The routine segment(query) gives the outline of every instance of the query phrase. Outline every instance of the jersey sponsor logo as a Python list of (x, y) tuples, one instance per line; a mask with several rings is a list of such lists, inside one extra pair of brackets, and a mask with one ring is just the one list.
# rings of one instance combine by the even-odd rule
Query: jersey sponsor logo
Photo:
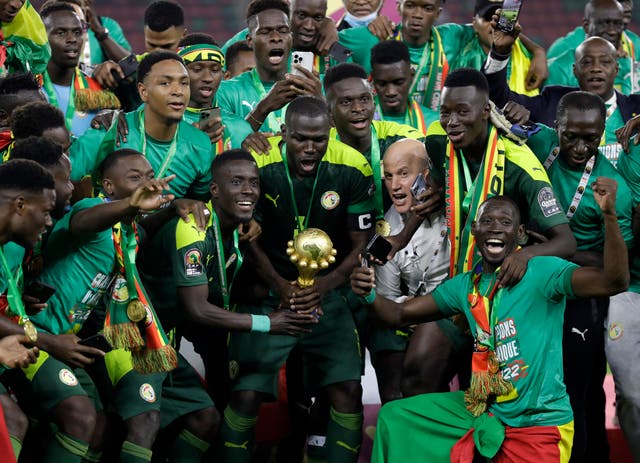
[(75, 375), (68, 369), (64, 368), (59, 371), (59, 380), (64, 384), (68, 386), (75, 386), (79, 383)]
[(538, 202), (542, 212), (545, 217), (549, 217), (556, 214), (562, 212), (559, 206), (552, 190), (550, 187), (543, 187), (538, 193)]
[(200, 250), (196, 248), (191, 248), (185, 253), (184, 258), (184, 263), (185, 273), (187, 277), (192, 277), (199, 276), (203, 274), (203, 269), (202, 258)]
[(279, 199), (280, 195), (279, 193), (275, 198), (270, 195), (271, 194), (265, 193), (265, 198), (269, 200), (274, 204), (274, 208), (277, 208), (277, 200)]
[(149, 403), (154, 403), (156, 400), (156, 394), (154, 389), (153, 386), (148, 383), (145, 383), (140, 386), (139, 390), (139, 394), (141, 398), (145, 401)]
[(323, 208), (327, 210), (331, 210), (338, 206), (340, 201), (340, 197), (338, 193), (334, 191), (326, 191), (321, 197), (321, 204)]

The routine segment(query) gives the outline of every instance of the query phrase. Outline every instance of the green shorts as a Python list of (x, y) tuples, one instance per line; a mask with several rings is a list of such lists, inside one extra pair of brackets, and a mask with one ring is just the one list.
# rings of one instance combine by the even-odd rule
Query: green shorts
[[(92, 374), (111, 410), (125, 420), (143, 413), (155, 410), (161, 412), (161, 427), (165, 427), (181, 416), (213, 406), (213, 402), (205, 390), (197, 373), (182, 355), (178, 354), (178, 366), (169, 373), (140, 374), (129, 367), (125, 372), (122, 367), (130, 361), (130, 354), (122, 350), (116, 350), (108, 354), (103, 361), (92, 370)], [(123, 373), (114, 377), (114, 370), (119, 370)]]
[[(359, 338), (345, 295), (346, 291), (342, 289), (330, 292), (322, 301), (322, 309), (324, 314), (316, 325), (310, 325), (312, 331), (299, 337), (261, 333), (231, 333), (229, 346), (230, 374), (234, 382), (233, 389), (258, 391), (277, 397), (277, 373), (288, 357), (291, 350), (297, 345), (301, 350), (303, 359), (305, 384), (310, 392), (332, 384), (353, 380), (360, 381), (362, 365)], [(267, 315), (278, 307), (279, 299), (269, 296), (261, 306), (242, 305), (238, 307), (238, 312), (260, 315)]]
[(62, 401), (73, 396), (86, 396), (92, 401), (97, 411), (102, 410), (102, 405), (96, 387), (87, 372), (81, 368), (72, 368), (41, 350), (37, 362), (22, 370), (14, 370), (3, 376), (7, 376), (11, 388), (17, 396), (19, 404), (26, 414), (38, 417), (44, 417), (49, 413)]

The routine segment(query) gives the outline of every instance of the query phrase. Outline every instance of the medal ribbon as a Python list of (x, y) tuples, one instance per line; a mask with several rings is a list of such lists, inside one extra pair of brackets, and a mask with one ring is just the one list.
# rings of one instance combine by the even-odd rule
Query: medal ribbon
[[(175, 132), (168, 150), (159, 171), (155, 173), (156, 178), (163, 178), (175, 155), (177, 150), (177, 141), (179, 129), (179, 124), (177, 124)], [(147, 138), (145, 130), (144, 111), (142, 108), (138, 113), (138, 126), (141, 136), (141, 146), (140, 151), (146, 158)]]
[[(226, 271), (227, 267), (224, 250), (221, 230), (218, 217), (212, 206), (210, 219), (212, 224), (217, 247), (218, 268), (224, 309), (229, 310), (230, 306), (230, 292), (235, 278), (242, 264), (243, 258), (239, 249), (239, 237), (237, 228), (233, 233), (233, 243), (235, 259), (235, 268), (230, 282), (227, 284), (227, 275)], [(231, 256), (230, 261), (231, 264)]]
[(302, 217), (299, 215), (297, 203), (293, 186), (293, 182), (290, 173), (286, 153), (286, 144), (283, 142), (281, 149), (284, 167), (290, 190), (290, 194), (292, 201), (292, 205), (295, 218), (295, 222), (294, 237), (300, 232), (307, 228), (312, 207), (321, 167), (323, 163), (319, 163), (313, 185), (306, 216)]
[(21, 264), (18, 268), (14, 277), (4, 254), (3, 246), (0, 246), (0, 259), (7, 284), (7, 296), (8, 307), (7, 316), (11, 315), (19, 317), (19, 324), (22, 324), (28, 320), (18, 283), (22, 280), (23, 273)]
[[(76, 94), (75, 83), (78, 77), (77, 74), (80, 70), (76, 68), (71, 82), (68, 102), (65, 114), (65, 125), (70, 132), (75, 113), (75, 96)], [(43, 75), (43, 86), (49, 100), (50, 104), (61, 109), (58, 102), (57, 96), (48, 72), (46, 69)]]
[[(282, 118), (278, 116), (276, 116), (275, 111), (269, 113), (266, 119), (267, 125), (270, 131), (275, 133), (281, 132)], [(259, 77), (257, 70), (254, 68), (251, 72), (252, 81), (255, 89), (259, 95), (259, 100), (264, 99), (267, 93), (263, 84)], [(281, 115), (284, 111), (284, 109), (281, 109)]]
[[(586, 164), (577, 188), (573, 196), (572, 201), (566, 213), (567, 219), (571, 220), (575, 213), (583, 197), (589, 181), (597, 155), (595, 155), (590, 158)], [(547, 171), (556, 159), (559, 153), (559, 147), (554, 148), (545, 161), (544, 166)]]
[[(409, 100), (404, 117), (404, 124), (412, 127), (420, 131), (424, 135), (426, 135), (427, 128), (423, 113), (419, 103), (414, 100)], [(379, 99), (376, 95), (375, 100), (376, 112), (375, 110), (374, 119), (377, 120), (384, 121), (384, 115), (379, 103)]]
[(462, 195), (465, 187), (460, 176), (460, 158), (463, 153), (458, 154), (450, 141), (447, 146), (446, 193), (446, 214), (451, 247), (449, 277), (471, 270), (473, 266), (475, 243), (475, 239), (471, 233), (471, 224), (475, 217), (475, 213), (480, 204), (489, 197), (502, 194), (504, 186), (504, 168), (505, 160), (504, 147), (498, 136), (498, 131), (494, 126), (490, 126), (489, 137), (485, 154), (479, 172), (470, 189), (471, 190), (469, 211), (466, 215), (466, 219), (463, 224)]

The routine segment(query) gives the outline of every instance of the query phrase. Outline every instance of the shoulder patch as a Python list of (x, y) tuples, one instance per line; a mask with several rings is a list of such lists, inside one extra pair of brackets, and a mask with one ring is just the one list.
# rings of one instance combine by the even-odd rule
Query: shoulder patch
[(551, 188), (552, 187), (543, 187), (538, 193), (538, 203), (542, 212), (545, 218), (562, 212), (559, 206), (556, 198)]
[(184, 255), (184, 262), (185, 276), (190, 277), (199, 276), (203, 274), (204, 270), (202, 262), (202, 255), (200, 250), (196, 248), (190, 248)]
[(278, 146), (283, 137), (277, 136), (268, 138), (271, 147), (267, 155), (263, 155), (259, 154), (252, 150), (251, 153), (259, 169), (275, 163), (282, 162), (283, 160), (280, 150)]
[(354, 168), (362, 173), (366, 177), (374, 175), (372, 169), (369, 163), (363, 154), (351, 147), (335, 139), (330, 139), (329, 142), (326, 153), (322, 159), (323, 162), (328, 162), (332, 164), (339, 164)]
[(186, 223), (183, 219), (179, 219), (176, 224), (175, 234), (176, 250), (177, 250), (190, 245), (196, 242), (205, 241), (206, 232), (199, 230), (195, 224), (195, 220), (191, 214), (190, 216), (190, 221)]

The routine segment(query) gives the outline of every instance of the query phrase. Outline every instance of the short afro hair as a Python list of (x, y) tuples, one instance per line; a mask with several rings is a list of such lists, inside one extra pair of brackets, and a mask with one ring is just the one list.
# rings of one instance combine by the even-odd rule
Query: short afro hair
[(300, 96), (296, 98), (288, 105), (285, 116), (285, 124), (288, 125), (291, 123), (292, 119), (297, 118), (303, 115), (309, 117), (314, 117), (323, 116), (329, 119), (329, 110), (327, 104), (324, 99), (314, 96)]
[(64, 152), (61, 146), (52, 141), (42, 137), (32, 136), (17, 141), (11, 151), (11, 159), (26, 159), (34, 161), (46, 168), (54, 166), (58, 164)]
[(123, 148), (112, 152), (106, 156), (98, 166), (98, 172), (100, 179), (104, 178), (104, 174), (121, 160), (127, 157), (134, 156), (143, 156), (143, 154), (136, 150), (127, 148)]
[(486, 94), (489, 95), (489, 86), (486, 77), (478, 70), (466, 67), (464, 68), (459, 68), (449, 73), (444, 83), (444, 87), (452, 88), (472, 86)]
[(0, 165), (0, 191), (20, 191), (32, 193), (42, 192), (42, 190), (48, 189), (55, 190), (55, 181), (51, 174), (43, 167), (35, 161), (23, 159), (17, 159), (6, 162)]
[(403, 41), (389, 40), (382, 41), (375, 45), (371, 50), (371, 66), (378, 64), (390, 64), (402, 61), (410, 63), (411, 61), (409, 51), (407, 46)]
[(43, 21), (47, 18), (52, 14), (58, 12), (64, 11), (68, 11), (76, 14), (76, 11), (73, 6), (69, 3), (56, 0), (50, 0), (45, 2), (39, 12), (40, 16)]
[(190, 45), (203, 44), (218, 46), (218, 44), (215, 40), (213, 36), (205, 33), (190, 33), (181, 39), (178, 44), (179, 47), (185, 47)]
[(368, 77), (366, 72), (362, 66), (351, 63), (343, 63), (330, 67), (327, 71), (324, 78), (324, 89), (326, 94), (335, 83), (350, 78), (360, 78), (366, 80)]
[(144, 14), (144, 25), (156, 32), (161, 32), (175, 26), (176, 28), (184, 26), (184, 12), (182, 6), (177, 3), (163, 0), (159, 0), (149, 4)]
[(35, 101), (26, 104), (16, 109), (12, 114), (10, 125), (15, 139), (24, 139), (30, 136), (42, 136), (43, 132), (51, 128), (66, 127), (64, 116), (60, 109), (46, 102)]
[(251, 162), (257, 165), (252, 155), (247, 151), (243, 149), (233, 149), (224, 151), (216, 156), (213, 161), (211, 165), (211, 172), (214, 183), (217, 178), (217, 173), (226, 165), (230, 162), (237, 161), (246, 161)]
[(170, 60), (174, 60), (184, 65), (183, 59), (176, 53), (168, 51), (159, 50), (148, 53), (140, 62), (137, 69), (137, 83), (143, 82), (153, 66), (160, 61)]
[(606, 120), (606, 106), (602, 98), (594, 93), (582, 91), (573, 91), (564, 95), (560, 100), (557, 107), (556, 120), (559, 121), (567, 116), (567, 111), (572, 108), (581, 111), (585, 111), (594, 110), (598, 111), (600, 117), (603, 124)]

